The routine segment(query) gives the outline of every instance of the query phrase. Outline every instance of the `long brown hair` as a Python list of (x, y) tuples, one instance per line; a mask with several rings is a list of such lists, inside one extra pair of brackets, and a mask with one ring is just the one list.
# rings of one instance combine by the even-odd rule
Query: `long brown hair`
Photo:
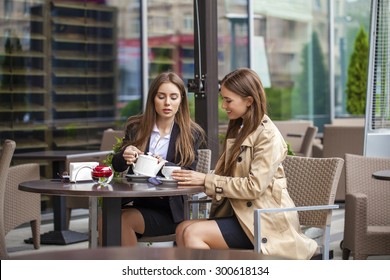
[(126, 129), (128, 136), (135, 135), (134, 139), (130, 139), (123, 144), (122, 147), (133, 145), (144, 151), (156, 121), (156, 115), (157, 115), (154, 102), (155, 97), (161, 84), (166, 83), (172, 83), (178, 87), (182, 98), (179, 109), (175, 116), (175, 121), (178, 125), (180, 130), (175, 146), (176, 153), (175, 158), (180, 155), (180, 160), (177, 164), (181, 166), (188, 166), (192, 164), (196, 157), (194, 149), (194, 136), (202, 137), (201, 138), (203, 142), (205, 138), (205, 134), (203, 129), (190, 118), (188, 99), (185, 86), (183, 81), (176, 73), (170, 72), (165, 72), (158, 75), (150, 84), (145, 110), (143, 114), (129, 117), (126, 124)]
[[(257, 129), (266, 113), (266, 98), (264, 89), (261, 81), (258, 75), (253, 70), (246, 68), (240, 68), (226, 75), (221, 82), (220, 85), (244, 98), (250, 96), (253, 98), (253, 102), (246, 112), (241, 118), (229, 121), (226, 135), (224, 143), (224, 150), (220, 158), (216, 167), (215, 173), (220, 175), (229, 176), (233, 176), (233, 171), (236, 165), (236, 161), (241, 151), (241, 145), (246, 138)], [(236, 139), (232, 149), (230, 158), (226, 158), (226, 145), (227, 139)]]

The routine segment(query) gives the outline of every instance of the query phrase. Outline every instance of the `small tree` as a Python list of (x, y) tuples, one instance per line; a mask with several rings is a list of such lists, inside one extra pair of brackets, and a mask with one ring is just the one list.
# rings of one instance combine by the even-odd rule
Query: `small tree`
[[(303, 47), (301, 58), (302, 58), (301, 62), (302, 70), (298, 77), (297, 87), (292, 98), (292, 115), (298, 115), (309, 116), (310, 114), (319, 115), (329, 115), (330, 109), (329, 80), (329, 72), (326, 65), (318, 34), (317, 32), (313, 32), (310, 41)], [(310, 108), (312, 108), (312, 112), (310, 112)]]
[(355, 115), (365, 115), (366, 97), (367, 76), (368, 62), (369, 50), (368, 37), (363, 27), (361, 27), (357, 35), (354, 45), (353, 51), (348, 68), (348, 76), (346, 88), (347, 100), (347, 110), (350, 114)]

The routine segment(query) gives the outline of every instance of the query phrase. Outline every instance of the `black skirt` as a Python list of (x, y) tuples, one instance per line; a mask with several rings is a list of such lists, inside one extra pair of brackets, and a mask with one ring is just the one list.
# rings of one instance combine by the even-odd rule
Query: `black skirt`
[(169, 204), (169, 197), (155, 197), (151, 198), (139, 198), (133, 199), (131, 205), (124, 207), (127, 208), (129, 207), (137, 209), (143, 217), (145, 225), (145, 230), (143, 234), (136, 233), (137, 237), (140, 238), (143, 236), (159, 236), (164, 235), (171, 234), (175, 233), (176, 228), (178, 224), (173, 221), (173, 219)]
[(211, 220), (215, 220), (223, 236), (223, 237), (229, 248), (234, 249), (255, 249), (252, 243), (242, 228), (236, 216), (234, 215), (229, 217), (215, 218)]

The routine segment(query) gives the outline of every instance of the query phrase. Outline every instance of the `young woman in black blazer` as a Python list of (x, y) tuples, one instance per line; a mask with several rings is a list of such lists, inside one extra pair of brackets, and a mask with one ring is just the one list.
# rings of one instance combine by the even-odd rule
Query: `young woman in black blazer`
[[(144, 113), (139, 115), (129, 117), (126, 126), (125, 136), (120, 152), (114, 155), (112, 162), (115, 171), (122, 172), (128, 169), (128, 173), (132, 174), (132, 163), (136, 162), (138, 155), (150, 152), (160, 160), (164, 159), (168, 161), (167, 165), (178, 165), (185, 169), (195, 170), (197, 162), (197, 149), (205, 147), (205, 134), (201, 127), (191, 120), (187, 95), (184, 83), (178, 75), (172, 72), (165, 72), (157, 76), (152, 82), (149, 89), (147, 101)], [(138, 238), (144, 236), (157, 236), (175, 233), (176, 225), (184, 220), (184, 200), (180, 195), (175, 197), (153, 198), (141, 198), (133, 199), (130, 207), (124, 207), (122, 211), (122, 246), (136, 246)]]

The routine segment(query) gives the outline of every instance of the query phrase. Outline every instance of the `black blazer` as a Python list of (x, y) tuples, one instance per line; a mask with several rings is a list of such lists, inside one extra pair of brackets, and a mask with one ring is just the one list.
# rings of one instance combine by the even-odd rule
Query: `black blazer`
[[(184, 220), (184, 201), (183, 196), (174, 196), (169, 198), (169, 204), (172, 216), (175, 223), (178, 223)], [(172, 131), (168, 148), (166, 160), (168, 161), (168, 164), (175, 165), (181, 160), (179, 154), (175, 161), (175, 144), (180, 131), (179, 127), (175, 122)], [(112, 165), (115, 171), (120, 172), (125, 171), (128, 167), (128, 173), (133, 175), (132, 167), (128, 165), (123, 157), (124, 149), (114, 155), (112, 161)], [(197, 150), (200, 148), (204, 148), (200, 134), (193, 135), (194, 139), (194, 149), (196, 157), (194, 161), (187, 169), (195, 170), (198, 161)], [(124, 141), (135, 137), (135, 131), (127, 131)], [(145, 154), (149, 151), (149, 147), (150, 137), (148, 143), (146, 147)]]

